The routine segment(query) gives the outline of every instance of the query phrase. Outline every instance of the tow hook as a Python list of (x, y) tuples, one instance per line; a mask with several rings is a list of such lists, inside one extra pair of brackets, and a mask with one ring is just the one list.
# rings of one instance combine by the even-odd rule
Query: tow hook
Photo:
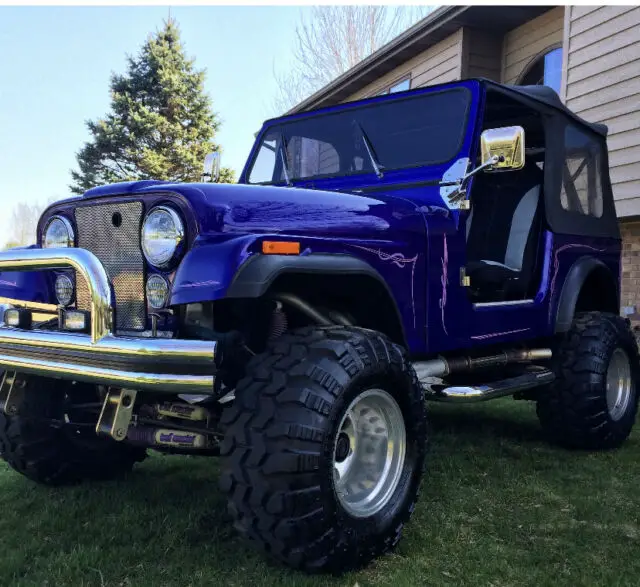
[(26, 386), (26, 380), (23, 375), (14, 371), (5, 371), (0, 384), (0, 410), (9, 416), (14, 416), (18, 414), (20, 406), (23, 400), (24, 390)]

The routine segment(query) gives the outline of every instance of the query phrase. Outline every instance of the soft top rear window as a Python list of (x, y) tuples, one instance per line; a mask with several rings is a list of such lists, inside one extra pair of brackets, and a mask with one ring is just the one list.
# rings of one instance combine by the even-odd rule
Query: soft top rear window
[(290, 180), (374, 172), (373, 158), (383, 169), (393, 169), (440, 164), (451, 160), (460, 150), (464, 138), (471, 93), (465, 88), (456, 88), (409, 96), (347, 109), (332, 113), (315, 114), (271, 126), (262, 137), (259, 149), (252, 162), (248, 178), (249, 183), (279, 183)]

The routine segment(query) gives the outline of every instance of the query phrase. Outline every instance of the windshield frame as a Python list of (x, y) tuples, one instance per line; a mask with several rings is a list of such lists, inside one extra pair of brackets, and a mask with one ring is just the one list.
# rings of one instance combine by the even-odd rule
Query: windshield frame
[[(425, 88), (418, 88), (339, 105), (335, 107), (327, 108), (305, 112), (288, 117), (272, 119), (265, 122), (255, 141), (248, 160), (239, 182), (251, 185), (283, 186), (287, 184), (285, 180), (276, 181), (252, 182), (249, 179), (256, 163), (266, 135), (274, 132), (278, 135), (286, 135), (284, 128), (310, 118), (327, 117), (341, 114), (347, 111), (361, 111), (377, 107), (381, 104), (387, 102), (401, 102), (446, 93), (465, 93), (466, 100), (461, 128), (454, 153), (451, 157), (430, 161), (393, 167), (387, 167), (381, 162), (384, 167), (384, 172), (433, 167), (444, 164), (455, 159), (459, 155), (469, 131), (469, 117), (473, 103), (474, 92), (466, 85), (461, 85), (459, 81)], [(297, 177), (290, 173), (289, 182), (305, 183), (323, 179), (348, 178), (356, 176), (376, 175), (373, 168), (359, 171), (341, 171), (334, 173), (321, 174), (304, 177)]]

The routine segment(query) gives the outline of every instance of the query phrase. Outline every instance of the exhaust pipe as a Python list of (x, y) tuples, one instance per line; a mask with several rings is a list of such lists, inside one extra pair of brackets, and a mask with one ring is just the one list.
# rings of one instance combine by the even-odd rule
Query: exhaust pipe
[(506, 351), (492, 355), (477, 358), (465, 357), (459, 357), (448, 359), (441, 357), (432, 360), (415, 362), (413, 366), (420, 381), (430, 377), (443, 377), (450, 374), (466, 372), (518, 362), (529, 362), (550, 359), (552, 355), (552, 350), (548, 348), (520, 350)]

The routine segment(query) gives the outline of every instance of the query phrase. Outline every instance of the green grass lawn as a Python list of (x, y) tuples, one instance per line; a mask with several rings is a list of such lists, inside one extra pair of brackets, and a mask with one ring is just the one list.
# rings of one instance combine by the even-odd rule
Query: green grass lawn
[(153, 456), (126, 481), (59, 489), (40, 488), (0, 464), (0, 585), (188, 586), (193, 585), (298, 585), (302, 586), (437, 585), (523, 586), (640, 585), (640, 432), (636, 432), (623, 448), (615, 452), (596, 454), (567, 452), (544, 444), (532, 404), (506, 400), (475, 407), (432, 407), (433, 440), (430, 463), (419, 505), (398, 549), (360, 572), (338, 577), (309, 577), (271, 564), (237, 538), (226, 516), (224, 502), (217, 490), (218, 465), (215, 459)]

